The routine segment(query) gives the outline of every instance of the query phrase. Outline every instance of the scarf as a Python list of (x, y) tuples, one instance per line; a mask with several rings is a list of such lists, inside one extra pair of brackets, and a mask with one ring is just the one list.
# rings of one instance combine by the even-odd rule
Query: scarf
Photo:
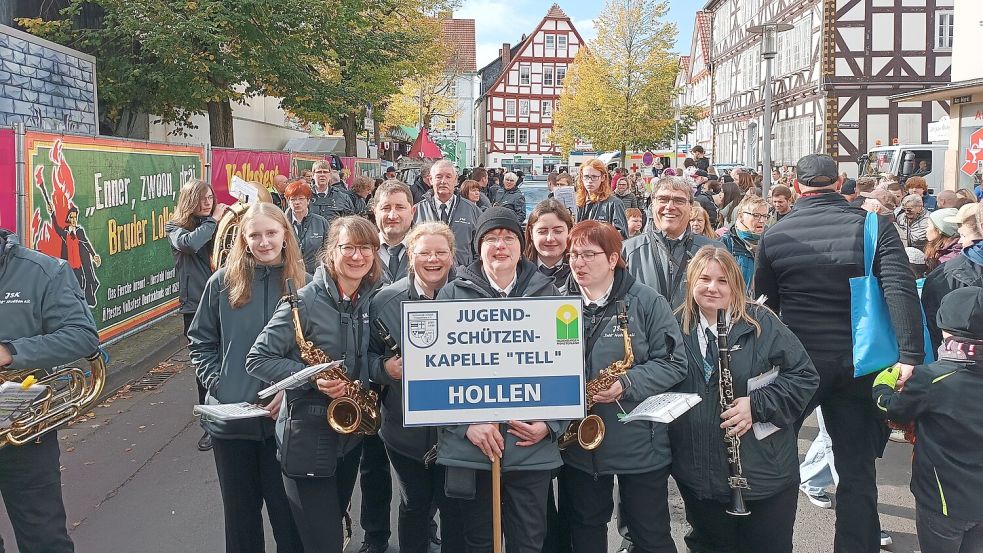
[(735, 224), (734, 230), (735, 230), (739, 238), (746, 242), (758, 242), (762, 235), (748, 231), (739, 229)]
[(983, 241), (978, 241), (970, 246), (962, 250), (962, 254), (968, 257), (974, 264), (983, 265)]
[(953, 336), (943, 341), (939, 356), (943, 359), (966, 362), (980, 363), (983, 359), (983, 341), (963, 337)]

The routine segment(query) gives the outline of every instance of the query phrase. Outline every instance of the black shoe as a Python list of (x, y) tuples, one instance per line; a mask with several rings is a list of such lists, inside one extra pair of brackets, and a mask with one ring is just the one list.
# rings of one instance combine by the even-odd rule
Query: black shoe
[(363, 543), (358, 553), (385, 553), (388, 549), (388, 543), (378, 544), (377, 543), (363, 542)]
[(212, 441), (211, 437), (208, 433), (204, 433), (202, 437), (198, 440), (197, 445), (198, 451), (208, 451), (212, 449)]

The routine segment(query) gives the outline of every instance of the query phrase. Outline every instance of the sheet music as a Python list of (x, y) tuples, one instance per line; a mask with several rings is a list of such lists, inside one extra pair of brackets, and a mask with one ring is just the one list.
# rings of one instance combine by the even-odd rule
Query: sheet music
[(24, 389), (20, 382), (4, 382), (0, 387), (0, 428), (8, 428), (12, 425), (13, 421), (22, 416), (27, 410), (31, 403), (42, 395), (46, 390), (46, 386), (34, 384)]
[(651, 396), (643, 401), (627, 415), (620, 418), (621, 422), (626, 423), (636, 420), (641, 420), (664, 423), (670, 423), (703, 400), (698, 394), (689, 393), (667, 392)]
[(294, 389), (308, 382), (309, 378), (322, 371), (331, 368), (341, 365), (341, 360), (323, 364), (309, 366), (278, 382), (260, 391), (258, 395), (259, 399), (265, 399), (274, 395), (281, 390)]
[(194, 413), (212, 420), (223, 421), (235, 420), (261, 417), (268, 416), (269, 412), (264, 408), (245, 402), (238, 403), (207, 405), (196, 405), (194, 408)]
[[(779, 369), (776, 367), (771, 370), (755, 377), (748, 379), (747, 385), (748, 393), (754, 390), (759, 389), (768, 385), (775, 381), (779, 373)], [(756, 439), (760, 441), (781, 429), (772, 423), (762, 422), (753, 422), (752, 429)]]

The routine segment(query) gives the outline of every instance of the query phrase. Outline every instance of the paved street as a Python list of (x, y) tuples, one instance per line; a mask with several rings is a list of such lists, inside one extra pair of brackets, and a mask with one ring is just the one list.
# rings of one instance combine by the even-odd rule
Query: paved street
[[(71, 535), (79, 553), (99, 552), (126, 553), (224, 552), (221, 499), (211, 453), (199, 453), (194, 445), (202, 433), (191, 412), (195, 397), (193, 372), (187, 365), (187, 350), (180, 349), (155, 369), (179, 371), (154, 391), (122, 391), (93, 410), (92, 415), (61, 432), (64, 493)], [(910, 446), (891, 443), (879, 469), (881, 522), (894, 539), (893, 552), (910, 553), (919, 551), (914, 533), (914, 502), (907, 488), (910, 472)], [(832, 551), (833, 511), (815, 508), (801, 494), (796, 529), (796, 552)], [(681, 539), (686, 527), (680, 498), (674, 493), (671, 499), (674, 537), (681, 552), (685, 550)], [(0, 518), (0, 532), (10, 553), (17, 550), (5, 511)], [(804, 453), (816, 431), (814, 419), (803, 428), (800, 453)], [(356, 522), (356, 536), (347, 551), (357, 551), (361, 540)], [(621, 542), (611, 524), (611, 552)], [(359, 499), (357, 486), (352, 514), (357, 519)], [(267, 527), (268, 552), (276, 550)], [(144, 337), (136, 347), (149, 347)], [(392, 519), (395, 530), (395, 500)]]

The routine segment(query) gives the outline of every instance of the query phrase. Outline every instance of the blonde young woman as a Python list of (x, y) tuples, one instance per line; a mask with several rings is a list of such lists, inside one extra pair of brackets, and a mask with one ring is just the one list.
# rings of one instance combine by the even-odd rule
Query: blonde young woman
[(696, 203), (693, 203), (690, 221), (690, 230), (695, 234), (704, 236), (712, 240), (717, 240), (717, 236), (715, 232), (708, 213), (703, 207)]
[[(672, 473), (685, 503), (687, 520), (693, 529), (684, 540), (692, 551), (729, 551), (741, 553), (791, 553), (799, 480), (795, 422), (802, 415), (819, 384), (818, 374), (801, 343), (773, 312), (746, 299), (744, 281), (736, 260), (725, 249), (707, 245), (699, 250), (688, 266), (686, 297), (678, 312), (688, 364), (687, 376), (673, 391), (698, 394), (703, 400), (668, 426), (673, 461)], [(743, 475), (749, 486), (742, 491), (750, 516), (735, 516), (725, 514), (731, 503), (727, 438), (740, 438), (739, 450)], [(721, 406), (717, 317), (720, 310), (725, 311), (733, 400), (726, 408)], [(777, 429), (769, 435), (751, 432), (753, 423), (772, 423)], [(777, 370), (772, 381), (753, 390), (750, 380)]]
[[(358, 435), (336, 433), (324, 420), (329, 401), (347, 394), (344, 380), (320, 378), (315, 384), (287, 391), (277, 424), (284, 485), (305, 551), (340, 553), (342, 549), (342, 517), (350, 501), (357, 474), (362, 444)], [(348, 378), (368, 383), (369, 304), (383, 270), (376, 254), (380, 246), (378, 229), (363, 217), (345, 216), (332, 221), (319, 266), (311, 282), (298, 291), (300, 321), (304, 337), (333, 360), (343, 360)], [(283, 301), (258, 337), (245, 359), (248, 374), (267, 382), (279, 381), (304, 368), (298, 347), (289, 303)], [(290, 444), (305, 444), (297, 449)]]
[[(212, 273), (210, 258), (214, 237), (218, 223), (228, 206), (215, 202), (213, 188), (201, 179), (191, 179), (181, 187), (175, 212), (172, 218), (165, 226), (175, 265), (179, 288), (179, 311), (182, 315), (186, 337), (207, 281)], [(211, 449), (210, 436), (205, 432), (198, 442), (198, 450), (205, 451)], [(202, 383), (197, 380), (198, 404), (204, 403), (206, 391)]]
[(576, 201), (578, 208), (577, 221), (596, 220), (611, 224), (617, 229), (623, 238), (627, 238), (627, 223), (624, 204), (613, 195), (610, 176), (604, 163), (595, 158), (580, 166), (576, 188)]
[[(208, 390), (206, 403), (255, 402), (259, 392), (267, 383), (245, 372), (246, 354), (272, 315), (286, 290), (285, 281), (290, 278), (301, 286), (308, 281), (296, 238), (283, 212), (275, 204), (262, 202), (253, 205), (245, 213), (225, 266), (214, 273), (208, 281), (189, 331), (191, 357), (198, 377)], [(212, 439), (213, 451), (223, 503), (227, 553), (265, 551), (262, 508), (265, 503), (279, 552), (303, 552), (283, 486), (274, 435), (274, 423), (282, 401), (282, 392), (265, 406), (269, 417), (222, 422), (203, 419), (202, 424)]]

